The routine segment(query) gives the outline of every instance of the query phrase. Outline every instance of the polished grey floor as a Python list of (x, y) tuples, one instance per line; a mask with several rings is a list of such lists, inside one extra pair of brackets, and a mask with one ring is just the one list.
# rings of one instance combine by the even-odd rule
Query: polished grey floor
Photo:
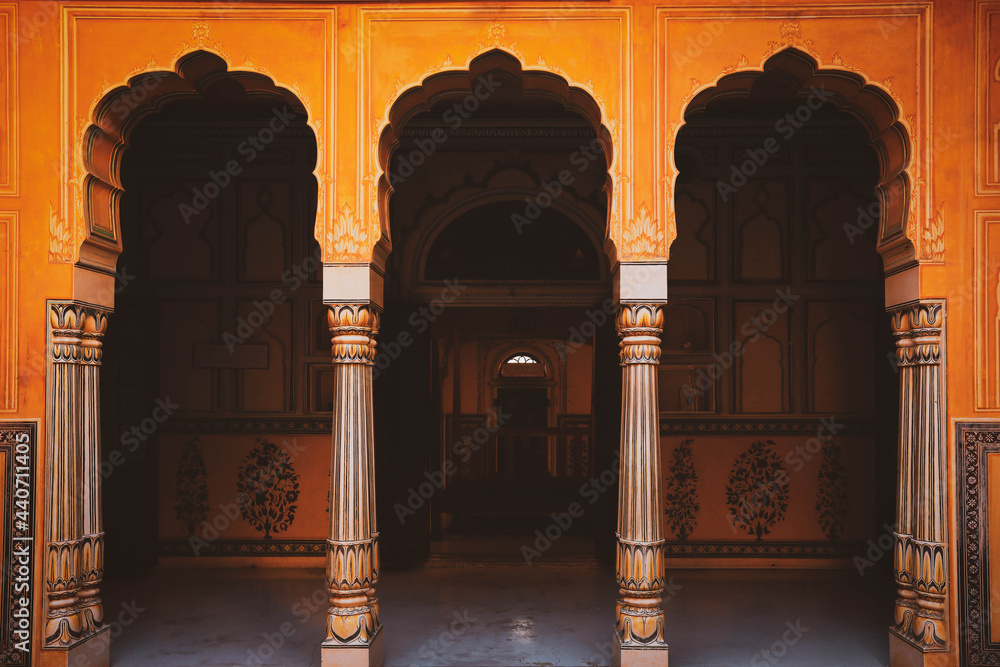
[[(382, 574), (379, 590), (383, 617), (386, 667), (514, 666), (562, 667), (610, 665), (611, 624), (616, 590), (613, 573), (590, 565), (533, 567), (496, 565), (485, 567), (430, 567)], [(890, 583), (848, 571), (673, 570), (665, 607), (671, 667), (698, 666), (874, 666), (888, 664), (887, 630), (893, 597)], [(149, 575), (110, 583), (105, 587), (106, 617), (112, 627), (112, 665), (117, 667), (232, 666), (318, 666), (326, 602), (320, 569), (158, 569)]]

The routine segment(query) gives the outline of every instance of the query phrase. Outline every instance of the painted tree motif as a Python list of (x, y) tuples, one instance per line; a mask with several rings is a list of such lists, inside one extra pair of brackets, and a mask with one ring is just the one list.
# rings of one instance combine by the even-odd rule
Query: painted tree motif
[(729, 519), (734, 527), (738, 527), (760, 540), (785, 516), (788, 504), (788, 475), (781, 458), (772, 450), (776, 443), (769, 440), (753, 442), (749, 448), (737, 457), (730, 473), (726, 488), (726, 496), (730, 511)]
[(683, 440), (674, 450), (666, 477), (665, 512), (668, 523), (679, 540), (686, 540), (696, 525), (700, 507), (697, 490), (697, 474), (693, 463), (691, 446), (693, 439)]
[(249, 452), (237, 474), (237, 503), (240, 507), (243, 518), (256, 529), (264, 533), (263, 539), (271, 539), (271, 533), (287, 530), (294, 520), (297, 500), (299, 496), (299, 475), (295, 471), (287, 451), (264, 439), (257, 439), (258, 446)]
[(175, 515), (177, 519), (190, 535), (194, 535), (196, 528), (207, 518), (208, 504), (207, 473), (199, 443), (199, 438), (195, 437), (185, 444), (178, 463), (175, 499)]
[(829, 445), (822, 450), (821, 459), (818, 475), (818, 487), (816, 508), (820, 525), (829, 540), (837, 540), (844, 531), (845, 518), (849, 510), (846, 467), (843, 462), (841, 447), (835, 445)]

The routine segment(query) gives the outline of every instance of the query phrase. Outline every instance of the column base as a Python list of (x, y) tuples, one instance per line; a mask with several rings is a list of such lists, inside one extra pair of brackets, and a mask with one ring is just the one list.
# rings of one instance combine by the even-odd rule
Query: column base
[(110, 667), (110, 626), (106, 626), (89, 637), (66, 650), (52, 649), (46, 649), (41, 652), (41, 666), (46, 667), (74, 667), (85, 664), (89, 667)]
[(890, 652), (890, 659), (889, 663), (891, 667), (953, 667), (952, 655), (946, 651), (925, 652), (890, 630), (889, 634)]
[(623, 647), (616, 634), (612, 642), (613, 648), (612, 667), (668, 667), (668, 646), (664, 644), (645, 647)]
[(382, 640), (382, 631), (381, 626), (368, 645), (321, 645), (321, 667), (382, 667), (383, 663)]

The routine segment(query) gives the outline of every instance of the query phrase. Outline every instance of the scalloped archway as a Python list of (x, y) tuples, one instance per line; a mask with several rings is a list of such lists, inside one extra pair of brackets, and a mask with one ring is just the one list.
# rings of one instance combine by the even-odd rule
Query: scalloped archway
[[(525, 99), (560, 103), (566, 111), (579, 115), (592, 127), (602, 148), (606, 169), (611, 170), (614, 165), (616, 148), (610, 131), (603, 123), (600, 105), (587, 91), (572, 85), (563, 76), (547, 70), (525, 69), (517, 57), (501, 49), (492, 49), (471, 60), (468, 69), (447, 70), (431, 74), (418, 85), (404, 90), (395, 100), (389, 110), (387, 123), (380, 134), (377, 147), (378, 175), (378, 198), (380, 237), (374, 249), (372, 261), (381, 270), (392, 248), (387, 206), (394, 191), (387, 175), (392, 152), (398, 147), (402, 128), (415, 116), (439, 104), (462, 100), (474, 94), (481, 78), (495, 72), (519, 80)], [(607, 223), (603, 241), (604, 250), (613, 264), (617, 258), (618, 249), (610, 232), (611, 215), (614, 208), (613, 177), (609, 174), (603, 188), (608, 200)]]
[(84, 132), (81, 150), (85, 173), (82, 190), (85, 232), (79, 250), (79, 264), (110, 272), (114, 271), (117, 258), (121, 252), (120, 201), (124, 190), (121, 180), (121, 166), (131, 133), (144, 117), (158, 112), (172, 100), (204, 98), (206, 92), (219, 85), (237, 85), (250, 99), (269, 99), (285, 104), (297, 113), (308, 116), (307, 109), (294, 93), (277, 85), (270, 77), (251, 71), (229, 70), (226, 61), (217, 55), (206, 51), (195, 51), (178, 58), (172, 71), (147, 71), (132, 77), (125, 86), (118, 87), (105, 94), (94, 109), (92, 123)]
[[(814, 88), (830, 92), (828, 101), (860, 122), (867, 133), (879, 162), (879, 177), (876, 187), (880, 214), (876, 248), (882, 257), (886, 274), (894, 273), (917, 264), (916, 249), (911, 239), (914, 210), (914, 181), (909, 171), (911, 156), (911, 139), (909, 130), (901, 119), (900, 109), (889, 93), (857, 73), (835, 68), (820, 68), (816, 59), (797, 48), (787, 48), (768, 58), (760, 69), (746, 69), (720, 76), (712, 86), (696, 94), (684, 109), (685, 122), (675, 129), (679, 132), (691, 115), (705, 110), (710, 103), (725, 99), (745, 100), (750, 98), (752, 88), (765, 74), (778, 76), (790, 87), (801, 93)], [(671, 215), (672, 223), (668, 230), (668, 245), (676, 238), (676, 219)]]

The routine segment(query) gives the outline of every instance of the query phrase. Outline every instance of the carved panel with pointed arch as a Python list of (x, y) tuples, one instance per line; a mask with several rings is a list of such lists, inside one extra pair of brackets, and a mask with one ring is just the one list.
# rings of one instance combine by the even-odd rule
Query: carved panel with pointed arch
[[(318, 183), (317, 238), (325, 238), (324, 204), (331, 179), (330, 127), (327, 117), (333, 99), (333, 55), (336, 51), (335, 10), (257, 8), (253, 17), (232, 8), (216, 7), (210, 16), (192, 7), (67, 7), (63, 9), (67, 81), (62, 84), (67, 93), (62, 107), (62, 190), (59, 202), (52, 202), (50, 221), (50, 261), (80, 263), (104, 270), (114, 270), (115, 259), (121, 250), (118, 214), (121, 192), (118, 172), (131, 128), (142, 117), (177, 97), (203, 95), (206, 89), (219, 84), (221, 76), (237, 84), (251, 98), (270, 98), (306, 116), (317, 140), (317, 159), (314, 173)], [(317, 56), (309, 59), (289, 59), (285, 50), (290, 43)]]
[[(741, 9), (738, 15), (730, 9), (657, 8), (658, 73), (655, 80), (657, 136), (662, 136), (657, 159), (663, 174), (657, 212), (666, 218), (668, 245), (676, 235), (673, 205), (676, 170), (673, 156), (675, 139), (687, 116), (715, 98), (746, 98), (753, 83), (761, 74), (776, 70), (800, 90), (821, 89), (837, 107), (855, 116), (864, 124), (881, 161), (880, 198), (882, 205), (878, 244), (887, 272), (902, 270), (922, 259), (920, 222), (928, 211), (931, 194), (927, 182), (932, 157), (926, 150), (930, 98), (926, 83), (930, 66), (928, 3), (914, 3), (894, 12), (891, 31), (885, 31), (883, 9), (858, 6), (826, 7), (805, 17), (780, 7)], [(855, 34), (865, 24), (884, 41), (876, 48), (867, 42), (855, 45), (838, 38), (845, 30)], [(725, 41), (726, 49), (710, 48), (719, 41)], [(937, 247), (925, 252), (938, 257)], [(885, 52), (893, 52), (894, 58), (884, 58)], [(698, 52), (692, 55), (692, 43)]]
[[(631, 136), (622, 130), (631, 127), (630, 102), (631, 92), (630, 7), (574, 7), (560, 10), (560, 17), (573, 21), (574, 31), (562, 29), (550, 9), (521, 8), (502, 11), (465, 8), (383, 8), (359, 10), (365, 58), (360, 75), (366, 95), (360, 123), (369, 144), (369, 154), (358, 156), (357, 177), (364, 185), (360, 192), (349, 182), (344, 182), (345, 190), (338, 188), (337, 199), (355, 210), (374, 261), (380, 263), (390, 248), (385, 216), (387, 197), (392, 194), (383, 172), (394, 129), (409, 114), (441, 95), (455, 95), (458, 103), (473, 92), (473, 83), (485, 71), (480, 64), (484, 55), (502, 55), (505, 68), (521, 77), (527, 90), (563, 103), (589, 120), (610, 149), (609, 180), (614, 192), (609, 214), (609, 238), (605, 247), (610, 256), (636, 257), (636, 253), (619, 248), (623, 226), (644, 217), (632, 208), (632, 191), (636, 180), (645, 181), (649, 176), (633, 174)], [(375, 39), (404, 41), (411, 47), (406, 50), (367, 48)], [(646, 217), (645, 234), (653, 230), (652, 255), (661, 247), (656, 230), (657, 222)]]

